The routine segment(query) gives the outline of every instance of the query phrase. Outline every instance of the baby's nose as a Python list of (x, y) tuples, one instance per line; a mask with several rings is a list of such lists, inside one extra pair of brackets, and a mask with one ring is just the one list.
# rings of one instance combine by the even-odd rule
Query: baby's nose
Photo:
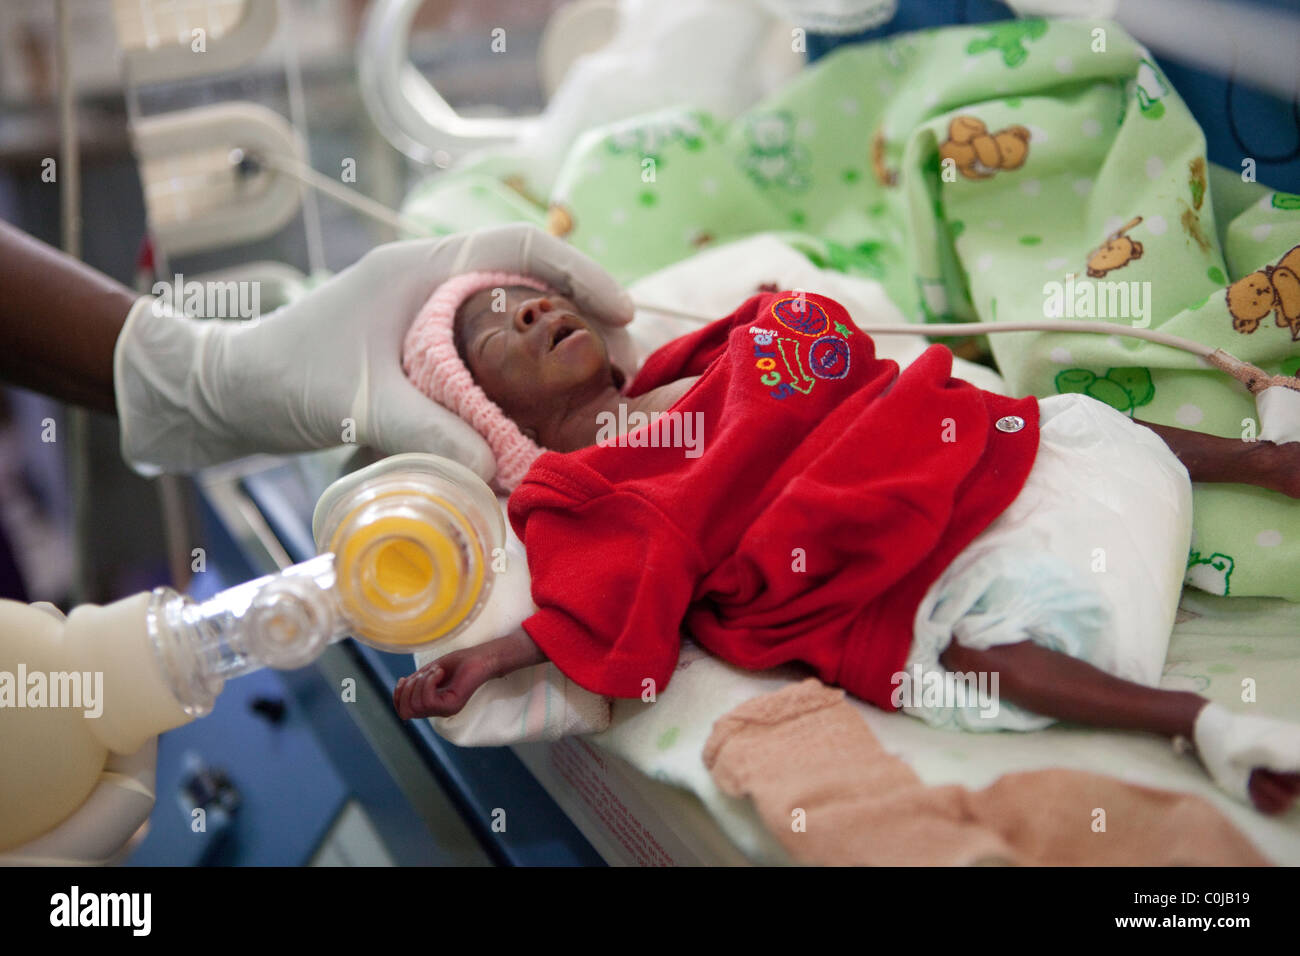
[(516, 326), (521, 331), (526, 331), (530, 328), (546, 313), (553, 310), (554, 306), (548, 298), (540, 297), (528, 300), (521, 304), (515, 315)]

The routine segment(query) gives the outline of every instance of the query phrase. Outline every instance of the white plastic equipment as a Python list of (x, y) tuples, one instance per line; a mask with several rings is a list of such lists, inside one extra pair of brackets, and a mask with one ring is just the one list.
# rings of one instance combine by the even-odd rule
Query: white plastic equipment
[[(129, 85), (163, 82), (230, 71), (252, 62), (276, 31), (277, 5), (269, 0), (208, 0), (204, 2), (178, 3), (173, 0), (113, 0), (114, 23), (123, 54), (122, 67)], [(194, 55), (199, 44), (203, 47), (201, 56)]]
[(302, 160), (305, 148), (290, 124), (277, 113), (257, 104), (235, 101), (139, 118), (133, 128), (150, 229), (155, 240), (170, 257), (238, 244), (272, 235), (296, 216), (302, 201), (299, 181), (263, 167), (244, 173), (231, 164), (231, 153), (239, 149), (250, 155), (286, 155)]
[(412, 20), (424, 0), (375, 0), (368, 12), (357, 58), (358, 76), (362, 98), (373, 121), (386, 138), (403, 153), (422, 163), (444, 167), (466, 150), (481, 146), (505, 144), (519, 139), (532, 125), (536, 117), (461, 117), (407, 58)]

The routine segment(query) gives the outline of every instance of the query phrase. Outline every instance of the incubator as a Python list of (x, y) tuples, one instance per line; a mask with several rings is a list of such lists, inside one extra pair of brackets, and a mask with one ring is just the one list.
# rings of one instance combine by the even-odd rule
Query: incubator
[(21, 844), (49, 830), (80, 806), (95, 787), (109, 754), (134, 754), (155, 735), (208, 713), (227, 680), (266, 667), (289, 669), (311, 664), (329, 644), (351, 634), (384, 651), (408, 651), (462, 631), (479, 613), (491, 592), (495, 557), (504, 553), (504, 524), (495, 495), (472, 471), (450, 460), (423, 454), (405, 454), (386, 459), (336, 481), (318, 501), (313, 524), (319, 556), (197, 601), (164, 587), (107, 605), (78, 607), (66, 621), (37, 607), (23, 607), (29, 618), (0, 647), (0, 673), (48, 676), (50, 694), (62, 675), (94, 676), (96, 712), (62, 705), (44, 692), (34, 707), (28, 700), (28, 679), (11, 687), (27, 706), (10, 701), (0, 742), (0, 764), (11, 770), (0, 792), (0, 851)]

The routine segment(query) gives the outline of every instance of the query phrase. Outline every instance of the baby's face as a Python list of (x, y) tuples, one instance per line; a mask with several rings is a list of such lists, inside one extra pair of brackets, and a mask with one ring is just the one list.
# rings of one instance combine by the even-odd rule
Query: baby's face
[(539, 421), (539, 413), (565, 408), (566, 400), (585, 388), (613, 386), (616, 390), (622, 387), (622, 374), (610, 366), (607, 348), (595, 322), (581, 315), (572, 301), (562, 296), (542, 293), (527, 287), (513, 286), (484, 290), (466, 299), (457, 314), (458, 335), (464, 347), (464, 358), (477, 384), (506, 414), (523, 426)]

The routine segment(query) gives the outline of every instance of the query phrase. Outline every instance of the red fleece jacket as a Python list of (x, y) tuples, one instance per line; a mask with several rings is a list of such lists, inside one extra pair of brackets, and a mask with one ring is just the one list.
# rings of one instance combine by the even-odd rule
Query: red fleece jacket
[[(681, 377), (702, 376), (668, 413), (607, 443), (571, 453), (543, 453), (509, 500), (508, 517), (526, 548), (537, 610), (522, 626), (564, 674), (592, 692), (621, 697), (641, 696), (648, 678), (661, 691), (675, 668), (683, 628), (708, 650), (740, 667), (756, 669), (802, 660), (824, 680), (889, 710), (893, 676), (906, 665), (917, 605), (936, 576), (1019, 494), (1038, 450), (1038, 406), (1035, 398), (1008, 399), (951, 376), (952, 352), (933, 345), (900, 374), (896, 361), (876, 358), (874, 344), (837, 302), (819, 295), (786, 293), (756, 295), (731, 314), (654, 352), (626, 392), (631, 397)], [(702, 432), (702, 445), (681, 447)]]

